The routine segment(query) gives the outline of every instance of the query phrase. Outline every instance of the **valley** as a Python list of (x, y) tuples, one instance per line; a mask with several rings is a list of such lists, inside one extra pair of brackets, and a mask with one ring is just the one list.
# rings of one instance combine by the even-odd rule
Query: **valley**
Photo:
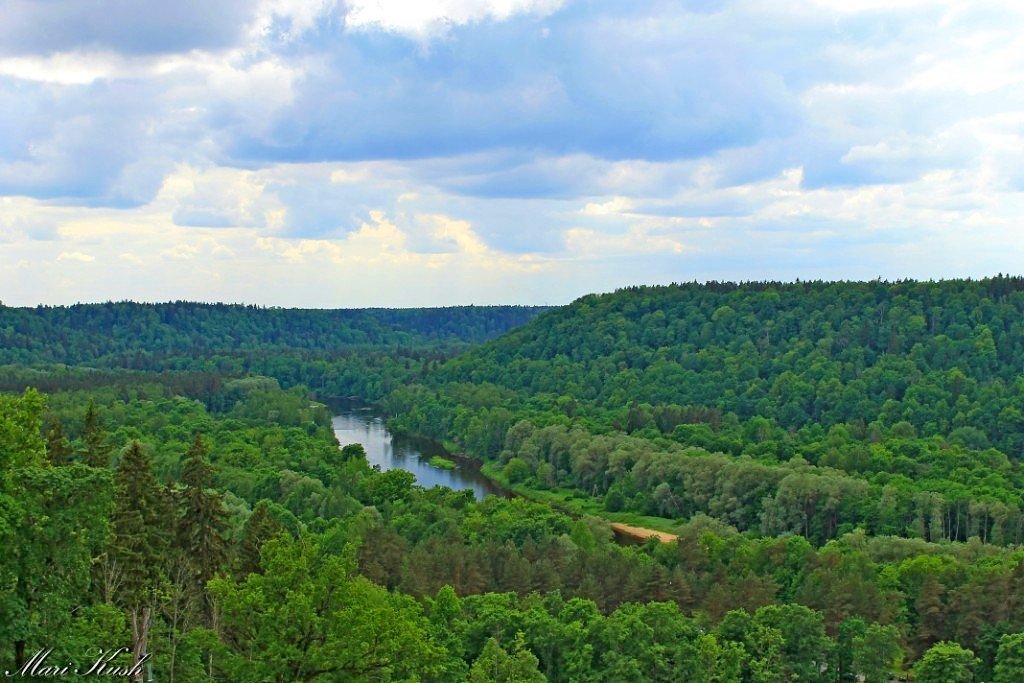
[[(941, 657), (990, 672), (1024, 641), (1024, 581), (1021, 444), (1024, 437), (1024, 280), (1002, 277), (977, 281), (715, 284), (626, 289), (546, 310), (509, 308), (351, 314), (190, 305), (99, 305), (67, 311), (0, 308), (4, 539), (36, 539), (0, 564), (15, 581), (4, 597), (4, 666), (19, 668), (52, 631), (65, 635), (69, 650), (97, 637), (146, 648), (159, 668), (185, 679), (262, 680), (287, 667), (293, 680), (465, 680), (497, 657), (548, 681), (606, 681), (609, 671), (644, 671), (613, 680), (717, 680), (744, 683), (769, 670), (776, 680), (874, 681), (925, 669)], [(347, 648), (355, 634), (383, 629), (389, 644), (371, 653)], [(319, 629), (314, 642), (286, 630), (275, 605), (292, 604), (290, 621)], [(134, 330), (132, 337), (106, 338), (114, 320)], [(251, 655), (259, 641), (288, 646)], [(145, 630), (130, 626), (143, 612), (151, 616)], [(330, 396), (359, 397), (336, 406)]]

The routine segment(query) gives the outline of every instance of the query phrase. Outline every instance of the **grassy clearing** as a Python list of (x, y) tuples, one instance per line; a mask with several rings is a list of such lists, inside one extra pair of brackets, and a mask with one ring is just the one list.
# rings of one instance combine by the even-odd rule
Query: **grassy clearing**
[(601, 500), (589, 497), (576, 490), (568, 489), (545, 490), (532, 488), (521, 483), (510, 484), (498, 464), (493, 462), (486, 462), (481, 467), (481, 472), (490, 480), (519, 496), (533, 501), (546, 503), (575, 516), (588, 515), (641, 528), (672, 534), (678, 534), (682, 525), (675, 520), (626, 512), (611, 512), (605, 509)]

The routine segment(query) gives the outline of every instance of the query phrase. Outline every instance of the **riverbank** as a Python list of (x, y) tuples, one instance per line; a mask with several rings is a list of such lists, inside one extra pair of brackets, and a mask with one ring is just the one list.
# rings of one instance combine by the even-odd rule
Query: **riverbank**
[(581, 495), (578, 491), (562, 489), (544, 490), (535, 489), (519, 484), (512, 484), (506, 479), (497, 463), (485, 462), (480, 467), (480, 473), (497, 486), (518, 496), (537, 502), (544, 502), (561, 511), (576, 517), (589, 516), (600, 518), (608, 522), (616, 534), (642, 543), (652, 537), (666, 543), (677, 542), (680, 525), (672, 520), (626, 512), (611, 512), (605, 509), (599, 500)]
[(678, 541), (678, 535), (646, 528), (638, 527), (616, 522), (611, 523), (612, 530), (618, 535), (625, 536), (640, 542), (645, 542), (653, 537), (664, 543), (673, 543)]

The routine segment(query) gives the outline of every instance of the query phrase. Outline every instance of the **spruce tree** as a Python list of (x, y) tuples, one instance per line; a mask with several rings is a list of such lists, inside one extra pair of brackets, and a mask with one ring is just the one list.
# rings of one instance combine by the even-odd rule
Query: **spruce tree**
[(263, 544), (285, 531), (283, 525), (271, 516), (268, 502), (264, 500), (257, 503), (252, 513), (243, 526), (242, 535), (237, 548), (235, 562), (235, 573), (240, 579), (251, 573), (259, 572), (261, 567), (260, 562), (260, 555)]
[(110, 453), (111, 449), (107, 441), (107, 435), (101, 423), (94, 401), (90, 400), (84, 420), (82, 438), (85, 443), (85, 449), (82, 454), (82, 459), (85, 464), (95, 467), (108, 467), (110, 463)]
[(49, 428), (46, 435), (46, 448), (48, 460), (52, 466), (65, 466), (70, 464), (70, 459), (73, 452), (65, 435), (63, 429), (62, 424), (58, 418), (55, 416), (51, 419)]
[[(206, 583), (223, 569), (227, 558), (227, 537), (229, 529), (228, 513), (219, 494), (212, 489), (214, 471), (206, 459), (207, 449), (201, 435), (197, 434), (183, 461), (181, 483), (186, 487), (178, 493), (177, 530), (177, 545), (183, 556), (189, 571), (190, 588), (196, 596), (204, 596)], [(205, 598), (202, 603), (208, 607)]]
[(159, 593), (165, 578), (164, 566), (169, 546), (169, 522), (172, 512), (166, 490), (157, 482), (149, 460), (138, 441), (133, 441), (122, 454), (115, 476), (116, 491), (109, 554), (118, 567), (122, 580), (116, 600), (125, 609), (131, 630), (133, 643), (133, 662), (137, 662), (146, 654), (147, 642)]

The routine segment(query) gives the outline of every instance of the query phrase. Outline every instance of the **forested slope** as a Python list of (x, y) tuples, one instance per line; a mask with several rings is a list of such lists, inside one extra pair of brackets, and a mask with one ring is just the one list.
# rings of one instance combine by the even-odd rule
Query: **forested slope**
[[(356, 396), (375, 401), (439, 362), (479, 342), (490, 339), (527, 322), (546, 308), (521, 306), (472, 306), (414, 309), (358, 309), (314, 310), (263, 308), (252, 306), (182, 302), (155, 304), (122, 302), (54, 307), (17, 308), (0, 306), (0, 389), (19, 390), (27, 385), (55, 389), (123, 382), (126, 375), (117, 371), (173, 373), (179, 384), (193, 387), (189, 395), (199, 396), (196, 386), (213, 387), (224, 377), (254, 375), (275, 377), (285, 386), (305, 385), (321, 396)], [(82, 373), (84, 367), (114, 372)], [(63, 366), (77, 366), (71, 373)]]
[(1000, 277), (978, 281), (827, 283), (716, 283), (634, 288), (584, 298), (440, 365), (421, 385), (399, 388), (387, 401), (397, 427), (451, 439), (470, 452), (500, 461), (510, 479), (544, 489), (570, 489), (603, 499), (605, 508), (676, 518), (705, 512), (742, 530), (771, 534), (798, 533), (820, 543), (851, 529), (935, 539), (1020, 543), (1023, 534), (1021, 453), (1024, 431), (1024, 279)]
[(414, 309), (347, 309), (327, 310), (264, 308), (253, 306), (183, 302), (152, 304), (123, 302), (52, 307), (19, 308), (0, 306), (0, 363), (28, 363), (49, 362), (141, 366), (147, 358), (185, 355), (202, 356), (216, 352), (229, 353), (260, 351), (311, 351), (326, 352), (355, 347), (418, 347), (473, 343), (493, 338), (533, 318), (544, 308), (519, 306), (474, 306)]
[[(826, 426), (857, 421), (890, 425), (904, 419), (923, 434), (947, 434), (960, 427), (978, 428), (977, 441), (989, 440), (1015, 457), (1022, 455), (1021, 409), (1024, 391), (1024, 278), (998, 278), (978, 281), (686, 285), (627, 289), (612, 294), (587, 296), (446, 364), (438, 374), (438, 381), (491, 382), (528, 395), (565, 395), (598, 408), (615, 411), (631, 404), (702, 406), (747, 419), (756, 416), (769, 417), (788, 430), (814, 423)], [(665, 415), (658, 427), (670, 432), (675, 420)], [(644, 427), (653, 416), (627, 426), (632, 429)]]

